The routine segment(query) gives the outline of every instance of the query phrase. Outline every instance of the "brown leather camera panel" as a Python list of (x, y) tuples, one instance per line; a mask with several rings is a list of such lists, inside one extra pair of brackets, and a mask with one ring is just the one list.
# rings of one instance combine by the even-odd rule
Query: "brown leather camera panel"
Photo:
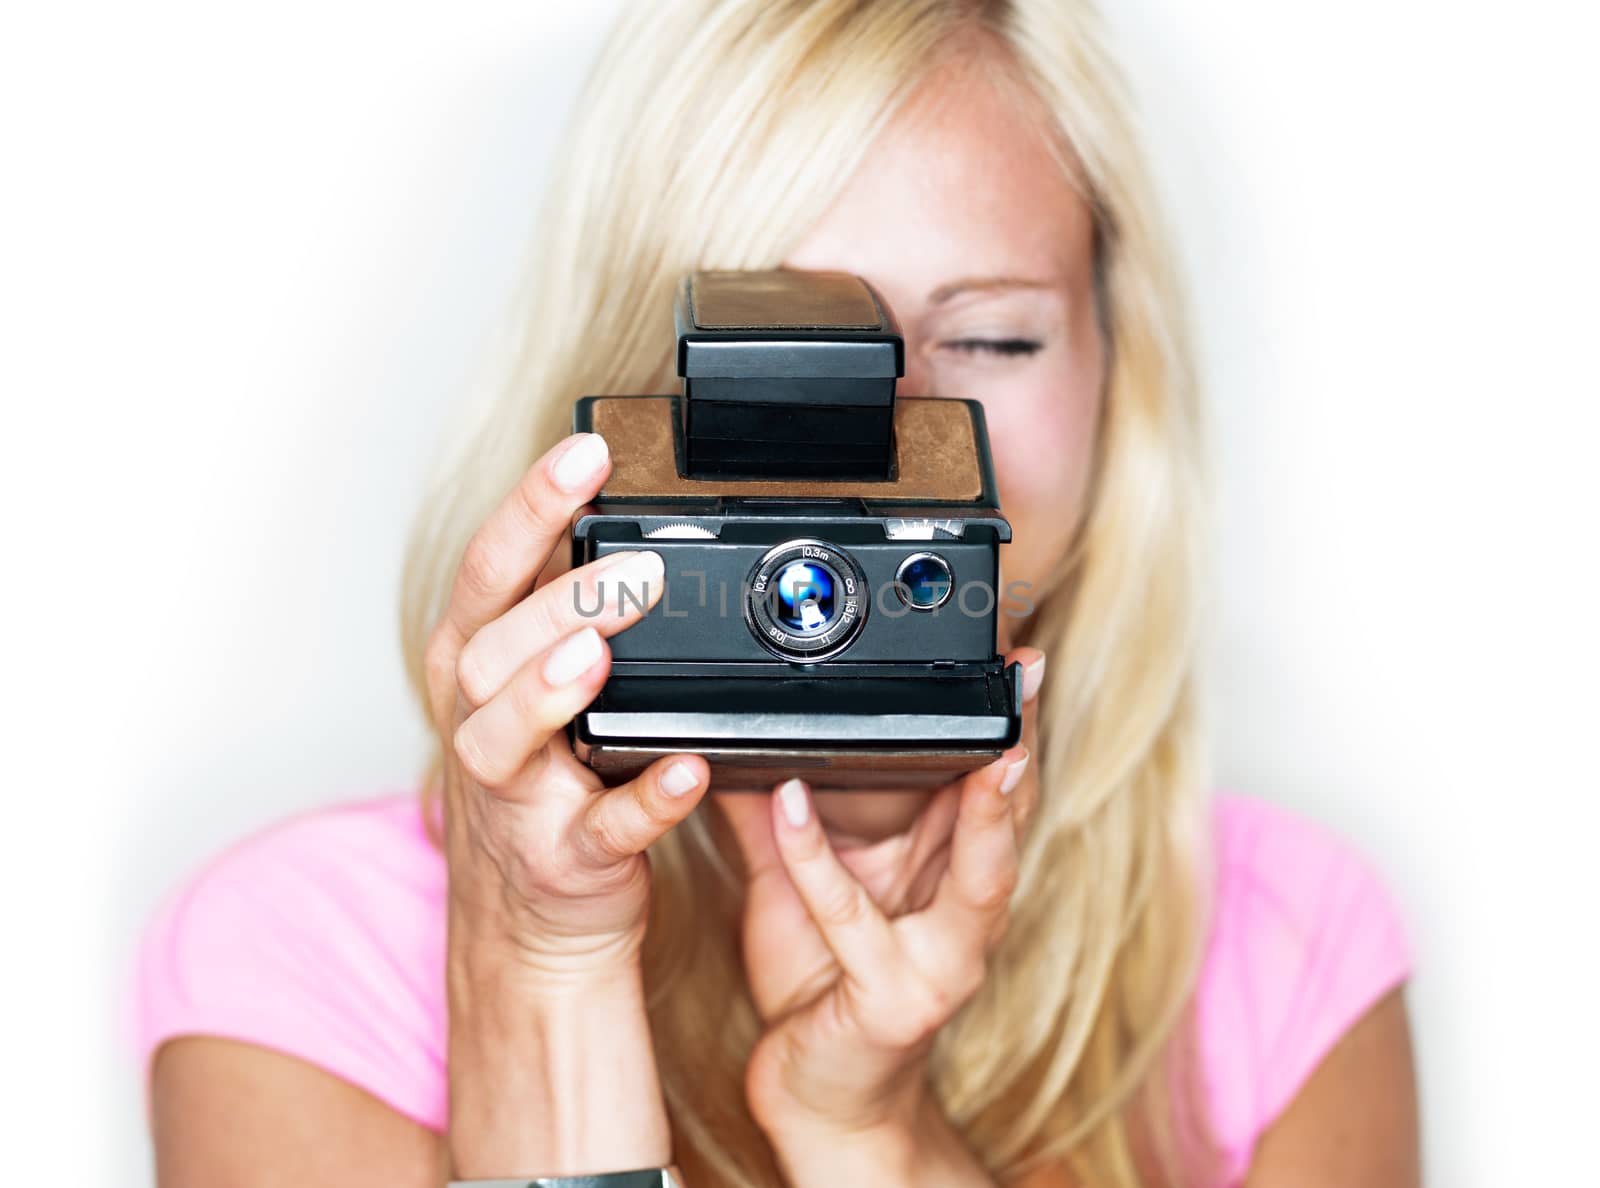
[(601, 493), (607, 499), (643, 499), (700, 495), (864, 498), (882, 500), (971, 502), (982, 497), (983, 489), (971, 413), (964, 402), (930, 398), (901, 398), (896, 401), (894, 425), (899, 476), (887, 481), (772, 480), (704, 480), (684, 478), (677, 472), (673, 396), (599, 398), (592, 403), (592, 428), (608, 442), (614, 468)]

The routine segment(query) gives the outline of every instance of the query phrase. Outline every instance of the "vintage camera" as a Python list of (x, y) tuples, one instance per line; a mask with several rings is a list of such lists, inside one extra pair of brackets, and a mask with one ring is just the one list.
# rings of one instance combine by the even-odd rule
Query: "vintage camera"
[(575, 404), (574, 429), (601, 433), (613, 452), (613, 473), (571, 529), (575, 566), (621, 550), (653, 549), (665, 559), (665, 593), (646, 617), (611, 639), (613, 667), (606, 685), (572, 726), (575, 754), (611, 783), (629, 777), (663, 754), (688, 750), (707, 756), (715, 788), (763, 787), (794, 774), (821, 788), (934, 786), (994, 759), (1020, 736), (1021, 672), (996, 655), (996, 624), (1007, 600), (999, 587), (999, 548), (1011, 535), (998, 503), (981, 405), (969, 400), (896, 398), (895, 380), (904, 373), (904, 343), (891, 314), (869, 285), (850, 274), (784, 271), (693, 273), (680, 286), (675, 311), (681, 396), (587, 396)]

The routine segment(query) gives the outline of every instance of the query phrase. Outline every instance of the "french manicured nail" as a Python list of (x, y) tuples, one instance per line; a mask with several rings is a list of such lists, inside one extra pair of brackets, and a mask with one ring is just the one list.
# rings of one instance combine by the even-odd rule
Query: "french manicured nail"
[(808, 818), (808, 800), (805, 786), (799, 779), (790, 779), (781, 785), (778, 790), (781, 808), (790, 827), (799, 828), (804, 826)]
[(669, 797), (681, 797), (697, 786), (699, 782), (698, 776), (685, 762), (677, 761), (670, 765), (662, 776), (660, 781), (662, 789)]
[(1041, 655), (1037, 660), (1023, 668), (1022, 698), (1025, 702), (1031, 700), (1038, 694), (1044, 676), (1046, 664), (1046, 658)]
[(605, 464), (608, 457), (608, 448), (603, 438), (595, 433), (582, 434), (552, 465), (552, 477), (557, 486), (568, 492), (575, 491), (589, 483)]
[(1000, 785), (1000, 793), (1007, 796), (1013, 791), (1023, 777), (1029, 762), (1030, 756), (1025, 753), (1021, 758), (1011, 763), (1007, 768)]
[(543, 675), (547, 684), (554, 688), (566, 685), (584, 673), (598, 661), (602, 654), (602, 646), (599, 634), (593, 627), (586, 627), (563, 641), (552, 650), (543, 667)]
[(620, 614), (624, 604), (631, 609), (637, 605), (650, 606), (654, 599), (660, 597), (663, 587), (664, 563), (660, 554), (653, 551), (639, 551), (627, 554), (626, 558), (606, 567), (598, 579), (605, 604), (614, 608)]

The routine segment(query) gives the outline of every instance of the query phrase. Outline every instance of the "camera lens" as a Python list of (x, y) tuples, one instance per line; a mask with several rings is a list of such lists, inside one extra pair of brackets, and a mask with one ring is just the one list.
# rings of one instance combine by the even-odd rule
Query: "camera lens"
[(903, 602), (914, 610), (931, 611), (942, 605), (950, 596), (954, 584), (949, 564), (936, 553), (916, 553), (906, 558), (897, 569), (894, 589)]
[(776, 620), (794, 632), (811, 633), (825, 628), (835, 616), (835, 576), (829, 568), (814, 562), (797, 561), (787, 564), (776, 577)]
[(864, 624), (868, 608), (865, 577), (855, 560), (835, 546), (819, 540), (802, 539), (785, 542), (766, 553), (751, 571), (744, 606), (747, 625), (764, 648), (784, 659), (805, 662), (819, 661), (838, 654), (853, 642)]

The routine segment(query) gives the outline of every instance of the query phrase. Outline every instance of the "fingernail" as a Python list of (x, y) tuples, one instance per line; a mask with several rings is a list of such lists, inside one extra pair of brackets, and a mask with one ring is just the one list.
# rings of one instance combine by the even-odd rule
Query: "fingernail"
[(548, 685), (558, 687), (566, 685), (584, 673), (600, 659), (602, 652), (600, 636), (593, 627), (586, 627), (563, 641), (552, 650), (543, 667), (543, 675)]
[(685, 762), (677, 761), (670, 765), (661, 778), (661, 788), (666, 795), (673, 797), (680, 797), (695, 788), (699, 782), (698, 776)]
[(790, 779), (779, 787), (778, 793), (782, 810), (789, 825), (795, 828), (803, 827), (808, 818), (808, 800), (804, 783), (797, 779)]
[(1021, 758), (1011, 763), (1007, 768), (1000, 785), (1000, 791), (1002, 795), (1009, 795), (1019, 783), (1028, 765), (1030, 756), (1025, 753)]
[(591, 565), (593, 572), (597, 574), (607, 572), (627, 563), (638, 556), (639, 550), (620, 550), (603, 554), (596, 559)]
[(1026, 665), (1023, 670), (1022, 697), (1023, 701), (1032, 700), (1038, 693), (1042, 683), (1046, 665), (1046, 660), (1045, 656), (1041, 656), (1030, 665)]
[(598, 583), (605, 603), (620, 615), (625, 607), (635, 609), (639, 604), (648, 608), (663, 590), (664, 562), (660, 554), (653, 551), (632, 552), (623, 560), (606, 568)]
[(608, 456), (608, 449), (605, 440), (597, 434), (587, 433), (580, 436), (552, 465), (552, 477), (557, 486), (566, 491), (575, 491), (588, 484), (606, 463)]

